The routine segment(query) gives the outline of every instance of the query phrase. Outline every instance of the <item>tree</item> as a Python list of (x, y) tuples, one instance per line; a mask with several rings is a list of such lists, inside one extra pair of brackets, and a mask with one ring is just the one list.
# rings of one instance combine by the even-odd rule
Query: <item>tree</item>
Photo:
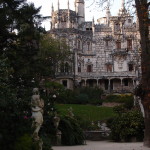
[(41, 23), (41, 15), (39, 15), (40, 8), (36, 8), (35, 9), (34, 4), (29, 4), (25, 3), (25, 0), (19, 0), (15, 1), (7, 0), (2, 0), (0, 3), (0, 9), (1, 23), (2, 27), (0, 31), (0, 38), (1, 54), (5, 53), (11, 63), (11, 65), (13, 68), (14, 72), (14, 76), (16, 79), (16, 83), (20, 77), (30, 75), (31, 80), (32, 79), (34, 72), (34, 65), (36, 62), (36, 57), (38, 53), (39, 49), (39, 44), (41, 29), (40, 25)]
[[(37, 14), (40, 8), (36, 9), (33, 4), (29, 5), (24, 2), (24, 0), (14, 0), (16, 1), (8, 0), (0, 0), (0, 15), (1, 19), (0, 22), (1, 26), (0, 33), (0, 119), (2, 122), (0, 125), (0, 147), (4, 150), (13, 150), (17, 139), (24, 134), (30, 132), (31, 126), (30, 119), (28, 119), (31, 114), (29, 113), (30, 109), (30, 105), (28, 101), (31, 98), (29, 93), (31, 88), (28, 83), (30, 82), (34, 74), (34, 64), (36, 60), (35, 57), (38, 53), (39, 37), (40, 34), (38, 30), (40, 28), (36, 25), (39, 25), (38, 18), (41, 17)], [(29, 74), (31, 78), (26, 78)], [(24, 78), (24, 84), (22, 82)], [(23, 88), (23, 92), (21, 91)], [(23, 125), (26, 124), (26, 126)]]
[(68, 62), (68, 64), (70, 64), (72, 59), (72, 56), (70, 50), (69, 52), (69, 47), (67, 45), (65, 40), (63, 39), (57, 40), (59, 39), (55, 39), (50, 35), (48, 34), (44, 34), (41, 39), (40, 42), (40, 50), (38, 56), (39, 59), (38, 64), (40, 68), (38, 72), (39, 73), (41, 74), (39, 75), (47, 78), (48, 77), (55, 78), (56, 73), (60, 70), (61, 65), (65, 63), (63, 62)]
[(149, 80), (150, 74), (150, 44), (149, 31), (150, 21), (149, 14), (149, 10), (150, 2), (147, 1), (149, 0), (135, 0), (135, 5), (139, 21), (139, 29), (141, 37), (141, 41), (142, 57), (141, 63), (142, 69), (142, 78), (141, 83), (142, 87), (143, 95), (141, 95), (142, 102), (144, 107), (145, 115), (145, 130), (144, 141), (144, 145), (150, 147), (150, 78)]

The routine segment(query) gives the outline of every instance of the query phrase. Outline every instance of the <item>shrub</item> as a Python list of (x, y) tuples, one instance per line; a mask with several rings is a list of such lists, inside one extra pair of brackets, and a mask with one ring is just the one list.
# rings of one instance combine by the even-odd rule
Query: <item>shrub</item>
[(76, 102), (74, 103), (79, 104), (87, 104), (89, 100), (89, 98), (87, 94), (78, 94), (80, 95), (76, 96)]
[(67, 89), (65, 90), (58, 95), (57, 100), (58, 103), (71, 104), (77, 103), (76, 102), (76, 96), (78, 95), (78, 91), (74, 91)]
[(132, 137), (136, 137), (138, 141), (139, 140), (143, 140), (144, 132), (143, 134), (144, 126), (144, 122), (141, 112), (140, 112), (137, 110), (132, 110), (117, 117), (113, 120), (110, 126), (111, 128), (112, 133), (111, 134), (113, 140), (118, 141), (129, 141)]
[(63, 104), (61, 103), (70, 104), (96, 104), (100, 105), (102, 102), (101, 100), (100, 102), (101, 96), (103, 93), (102, 89), (95, 87), (97, 88), (93, 88), (85, 87), (86, 88), (75, 89), (74, 91), (67, 89), (60, 93), (57, 97), (57, 102)]
[(80, 91), (80, 93), (83, 93), (88, 95), (89, 99), (101, 99), (101, 95), (103, 94), (103, 90), (97, 87), (93, 88), (89, 87), (84, 87), (86, 88), (81, 88)]
[(18, 138), (15, 144), (15, 150), (31, 150), (33, 146), (32, 144), (32, 140), (31, 135), (25, 134), (24, 135)]
[(125, 108), (130, 110), (133, 106), (134, 102), (134, 98), (133, 95), (121, 94), (123, 95), (108, 95), (104, 101), (105, 102), (113, 102), (122, 103), (123, 104)]
[(65, 145), (79, 145), (84, 144), (84, 135), (82, 129), (81, 129), (77, 120), (73, 118), (65, 116), (65, 117), (61, 119), (59, 127), (59, 129), (62, 133), (62, 144)]

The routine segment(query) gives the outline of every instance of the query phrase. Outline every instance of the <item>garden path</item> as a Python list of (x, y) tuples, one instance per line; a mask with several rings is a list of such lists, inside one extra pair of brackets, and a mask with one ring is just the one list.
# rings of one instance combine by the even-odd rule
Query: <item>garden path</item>
[(150, 150), (150, 148), (148, 148), (144, 147), (142, 142), (128, 143), (118, 143), (114, 142), (102, 141), (88, 141), (87, 140), (86, 145), (74, 146), (54, 146), (53, 147), (52, 146), (53, 150)]

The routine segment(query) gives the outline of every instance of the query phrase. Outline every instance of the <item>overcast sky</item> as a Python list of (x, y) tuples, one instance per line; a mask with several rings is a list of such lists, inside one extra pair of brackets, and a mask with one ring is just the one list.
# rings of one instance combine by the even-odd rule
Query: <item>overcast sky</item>
[[(98, 6), (99, 5), (92, 5), (92, 2), (97, 0), (85, 0), (85, 17), (86, 21), (92, 21), (93, 15), (96, 23), (96, 20), (101, 17), (105, 16), (105, 10), (102, 11)], [(32, 2), (36, 5), (34, 6), (37, 7), (42, 6), (41, 11), (40, 13), (44, 16), (51, 16), (51, 10), (52, 2), (54, 6), (54, 10), (57, 10), (57, 4), (58, 0), (27, 0), (28, 2)], [(117, 15), (118, 11), (121, 6), (121, 0), (114, 0), (114, 2), (111, 7), (111, 14), (113, 15)], [(67, 9), (67, 4), (68, 0), (59, 0), (60, 2), (60, 9)], [(50, 20), (46, 20), (48, 21), (43, 22), (42, 26), (44, 27), (45, 25), (46, 30), (49, 30), (50, 28)], [(76, 0), (70, 0), (70, 9), (74, 10), (74, 1)]]

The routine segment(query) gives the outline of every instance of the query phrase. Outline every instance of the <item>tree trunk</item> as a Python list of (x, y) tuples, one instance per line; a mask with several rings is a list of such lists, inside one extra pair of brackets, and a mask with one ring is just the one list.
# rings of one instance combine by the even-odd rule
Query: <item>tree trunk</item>
[(141, 58), (142, 58), (141, 62), (142, 70), (142, 80), (141, 82), (143, 94), (141, 98), (144, 107), (145, 115), (145, 130), (144, 141), (144, 145), (150, 147), (150, 48), (149, 31), (149, 25), (148, 10), (149, 2), (148, 4), (147, 0), (135, 0), (136, 8), (139, 21), (139, 29), (141, 37), (141, 46), (142, 54)]

